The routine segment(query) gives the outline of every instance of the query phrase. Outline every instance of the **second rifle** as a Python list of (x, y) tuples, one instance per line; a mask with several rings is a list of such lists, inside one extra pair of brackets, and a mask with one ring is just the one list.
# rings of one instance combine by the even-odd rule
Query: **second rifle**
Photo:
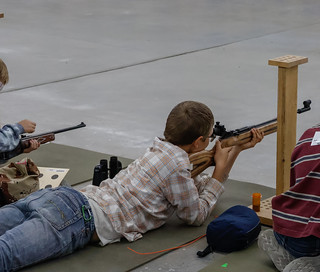
[(84, 127), (86, 126), (86, 124), (82, 122), (78, 125), (58, 130), (48, 132), (36, 135), (27, 136), (23, 135), (21, 137), (19, 145), (14, 149), (14, 150), (6, 152), (1, 152), (0, 155), (0, 160), (6, 161), (22, 153), (23, 153), (24, 150), (30, 146), (30, 142), (29, 141), (33, 139), (37, 140), (40, 144), (42, 144), (56, 140), (55, 139), (55, 134), (61, 133), (72, 130)]

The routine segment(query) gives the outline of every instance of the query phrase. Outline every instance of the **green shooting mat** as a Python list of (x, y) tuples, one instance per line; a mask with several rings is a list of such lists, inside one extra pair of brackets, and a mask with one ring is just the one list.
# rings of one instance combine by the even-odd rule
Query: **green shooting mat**
[[(47, 261), (22, 270), (23, 271), (67, 272), (71, 271), (84, 272), (84, 271), (105, 272), (109, 271), (118, 272), (129, 271), (165, 254), (166, 253), (160, 253), (149, 255), (139, 255), (127, 249), (127, 246), (139, 252), (152, 252), (178, 246), (187, 243), (204, 234), (205, 234), (207, 225), (217, 216), (230, 207), (239, 204), (247, 206), (251, 204), (251, 196), (253, 192), (258, 192), (262, 193), (264, 199), (275, 195), (275, 190), (271, 188), (251, 183), (230, 180), (225, 184), (226, 190), (220, 199), (212, 214), (201, 227), (195, 227), (187, 226), (182, 223), (174, 216), (162, 227), (144, 234), (143, 238), (137, 241), (130, 243), (124, 240), (120, 242), (101, 247), (93, 245), (89, 245), (82, 249), (68, 256), (58, 259)], [(248, 256), (243, 258), (243, 262), (249, 262), (252, 257)], [(255, 271), (265, 271), (263, 270), (252, 270)]]
[[(111, 155), (106, 154), (69, 146), (52, 143), (47, 144), (43, 145), (37, 150), (27, 154), (22, 154), (16, 157), (11, 159), (10, 161), (18, 161), (25, 157), (31, 158), (37, 166), (42, 167), (61, 168), (65, 168), (70, 169), (68, 173), (65, 178), (66, 182), (70, 185), (74, 185), (88, 181), (92, 179), (93, 175), (94, 167), (99, 164), (101, 159), (105, 159), (110, 160)], [(126, 167), (132, 160), (118, 156), (118, 160), (122, 163), (122, 167)]]

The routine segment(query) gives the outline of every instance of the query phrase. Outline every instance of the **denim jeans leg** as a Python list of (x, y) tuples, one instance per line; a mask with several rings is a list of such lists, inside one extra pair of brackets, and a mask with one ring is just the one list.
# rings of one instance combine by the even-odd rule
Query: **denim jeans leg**
[(320, 253), (320, 239), (314, 236), (311, 236), (299, 238), (295, 238), (279, 234), (280, 233), (274, 232), (276, 238), (280, 245), (281, 245), (292, 255), (297, 258), (304, 257), (311, 257), (318, 256)]
[[(5, 232), (0, 238), (0, 267), (5, 271), (13, 271), (21, 268), (50, 258), (54, 258), (69, 254), (88, 243), (94, 230), (94, 225), (93, 218), (89, 219), (91, 214), (88, 202), (82, 194), (70, 188), (63, 188), (42, 190), (31, 195), (21, 201), (18, 201), (15, 206), (19, 208), (25, 215), (25, 219), (18, 225)], [(8, 216), (9, 208), (5, 211), (0, 211)], [(3, 222), (0, 216), (0, 224)], [(85, 221), (83, 213), (85, 213)]]
[(0, 208), (0, 236), (4, 234), (7, 230), (9, 230), (22, 223), (26, 218), (25, 219), (25, 214), (18, 208), (14, 205), (13, 204), (9, 204), (4, 206)]

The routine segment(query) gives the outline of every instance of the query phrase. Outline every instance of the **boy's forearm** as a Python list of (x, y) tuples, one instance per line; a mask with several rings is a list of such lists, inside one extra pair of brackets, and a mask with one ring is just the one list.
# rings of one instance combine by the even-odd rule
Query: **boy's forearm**
[(212, 175), (212, 179), (213, 178), (217, 180), (222, 183), (226, 180), (228, 175), (227, 176), (226, 171), (223, 170), (225, 169), (218, 169), (216, 166)]
[[(205, 176), (206, 181), (202, 192), (199, 192), (199, 206), (198, 204), (193, 207), (190, 207), (190, 213), (188, 217), (183, 219), (188, 225), (198, 226), (202, 225), (211, 213), (215, 206), (218, 200), (224, 191), (224, 185), (217, 180), (207, 176)], [(198, 217), (194, 218), (194, 216), (196, 213)], [(192, 218), (192, 220), (189, 219)]]
[(222, 182), (226, 181), (233, 166), (236, 159), (241, 151), (240, 149), (236, 148), (232, 148), (232, 149), (229, 154), (227, 161), (225, 165), (221, 165), (217, 164), (214, 170), (212, 177), (216, 179), (221, 182)]

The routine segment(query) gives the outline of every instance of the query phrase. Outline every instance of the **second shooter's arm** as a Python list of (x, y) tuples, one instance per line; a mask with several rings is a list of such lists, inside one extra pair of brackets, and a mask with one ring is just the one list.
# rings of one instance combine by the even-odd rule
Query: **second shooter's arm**
[[(216, 122), (213, 132), (213, 136), (220, 136), (219, 140), (222, 148), (229, 147), (240, 144), (244, 144), (251, 141), (252, 137), (251, 128), (257, 128), (266, 135), (268, 135), (277, 131), (277, 118), (264, 122), (256, 125), (244, 127), (243, 128), (227, 131), (223, 125), (220, 125), (220, 122)], [(205, 150), (195, 153), (189, 155), (189, 160), (193, 167), (191, 173), (191, 177), (193, 178), (203, 172), (207, 168), (214, 165), (214, 159), (215, 149), (214, 147), (210, 150)], [(310, 110), (311, 100), (307, 100), (303, 102), (304, 107), (297, 110), (297, 113), (300, 114)]]

